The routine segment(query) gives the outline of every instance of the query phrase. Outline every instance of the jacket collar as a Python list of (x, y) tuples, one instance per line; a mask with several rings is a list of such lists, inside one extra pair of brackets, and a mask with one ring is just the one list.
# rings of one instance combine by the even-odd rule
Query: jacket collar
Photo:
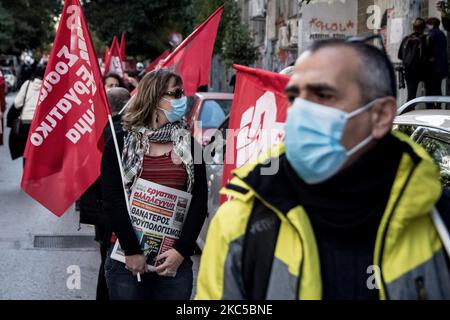
[[(392, 134), (403, 143), (404, 151), (400, 162), (394, 184), (399, 187), (392, 189), (389, 202), (393, 200), (397, 196), (399, 197), (397, 205), (401, 204), (402, 209), (400, 213), (395, 215), (393, 219), (403, 225), (408, 220), (429, 213), (441, 195), (441, 187), (439, 174), (439, 170), (425, 150), (401, 133), (396, 132)], [(260, 170), (268, 167), (272, 164), (277, 163), (281, 167), (286, 164), (285, 146), (282, 144), (273, 149), (256, 164), (249, 164), (237, 169), (233, 172), (234, 176), (241, 181), (240, 185), (246, 185), (252, 190), (262, 199), (285, 215), (292, 209), (298, 205), (295, 196), (287, 182), (286, 170), (279, 169), (275, 175), (262, 175)], [(269, 164), (263, 159), (269, 159), (273, 160)], [(404, 185), (398, 182), (403, 181)]]

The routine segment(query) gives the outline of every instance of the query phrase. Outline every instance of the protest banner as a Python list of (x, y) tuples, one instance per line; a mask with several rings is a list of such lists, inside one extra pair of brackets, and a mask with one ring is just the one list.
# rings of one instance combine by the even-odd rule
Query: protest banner
[(169, 50), (165, 50), (161, 55), (156, 58), (147, 66), (145, 70), (146, 72), (150, 72), (157, 68), (158, 66), (163, 60), (164, 59), (170, 55), (170, 51)]
[(124, 71), (121, 56), (119, 49), (119, 46), (118, 41), (116, 36), (114, 36), (112, 44), (109, 51), (108, 50), (108, 55), (105, 59), (104, 74), (105, 75), (112, 73), (119, 75), (123, 79), (125, 74)]
[[(275, 145), (283, 141), (284, 137), (284, 124), (286, 120), (288, 104), (285, 93), (285, 88), (289, 80), (289, 76), (263, 70), (246, 67), (238, 65), (233, 65), (236, 72), (236, 85), (230, 116), (226, 146), (226, 158), (223, 171), (222, 185), (224, 186), (230, 182), (232, 170), (245, 164), (256, 161), (258, 157)], [(221, 202), (227, 199), (221, 196)]]
[(217, 31), (224, 8), (222, 5), (206, 20), (199, 26), (167, 57), (163, 61), (160, 65), (161, 68), (167, 68), (180, 75), (183, 81), (184, 91), (188, 97), (196, 93), (198, 88), (204, 85), (208, 85), (210, 81), (210, 70), (211, 62)]
[(122, 63), (122, 70), (125, 71), (126, 69), (126, 51), (125, 38), (125, 34), (123, 33), (122, 32), (121, 39), (119, 47), (120, 58)]
[(97, 59), (79, 0), (65, 0), (59, 25), (43, 80), (36, 110), (31, 126), (25, 152), (26, 161), (21, 184), (23, 190), (57, 216), (61, 216), (74, 201), (79, 198), (100, 175), (100, 165), (104, 143), (103, 132), (109, 115), (109, 111)]
[[(130, 218), (137, 237), (145, 256), (147, 257), (147, 265), (155, 267), (155, 258), (159, 255), (172, 248), (176, 240), (180, 238), (181, 233), (185, 218), (189, 209), (192, 195), (186, 192), (164, 186), (139, 178), (135, 184), (131, 191), (130, 203)], [(111, 255), (112, 259), (125, 263), (125, 257), (123, 252), (120, 247), (119, 241), (117, 240)]]

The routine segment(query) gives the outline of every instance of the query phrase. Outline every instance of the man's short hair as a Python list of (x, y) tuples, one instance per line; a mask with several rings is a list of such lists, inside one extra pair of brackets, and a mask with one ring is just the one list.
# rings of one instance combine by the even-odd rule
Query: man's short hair
[(426, 22), (428, 26), (429, 25), (430, 25), (434, 27), (434, 28), (438, 28), (440, 27), (440, 23), (441, 23), (439, 19), (435, 17), (432, 17), (428, 18)]
[(361, 92), (362, 103), (366, 104), (378, 98), (388, 96), (397, 97), (397, 82), (394, 68), (388, 56), (383, 51), (371, 44), (358, 41), (352, 42), (341, 39), (329, 39), (318, 41), (313, 43), (309, 50), (313, 53), (323, 48), (336, 47), (343, 47), (350, 48), (356, 51), (360, 58), (359, 72), (357, 76)]
[(129, 91), (124, 88), (118, 87), (117, 87), (109, 89), (106, 93), (111, 113), (119, 113), (129, 100), (131, 97)]

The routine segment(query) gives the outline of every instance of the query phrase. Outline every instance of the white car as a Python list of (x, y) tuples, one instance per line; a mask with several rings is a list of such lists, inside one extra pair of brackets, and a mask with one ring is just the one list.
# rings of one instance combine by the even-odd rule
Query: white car
[(395, 125), (394, 130), (398, 130), (409, 135), (412, 139), (425, 148), (439, 166), (441, 173), (441, 177), (444, 187), (450, 188), (450, 109), (432, 109), (416, 110), (415, 108), (418, 104), (427, 103), (441, 103), (450, 104), (450, 97), (421, 97), (407, 103), (399, 109), (399, 113), (394, 122)]

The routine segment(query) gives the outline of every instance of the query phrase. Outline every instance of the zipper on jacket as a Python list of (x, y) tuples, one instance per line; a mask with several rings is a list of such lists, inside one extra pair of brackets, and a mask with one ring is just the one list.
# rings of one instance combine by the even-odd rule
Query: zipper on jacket
[(387, 236), (387, 231), (389, 230), (389, 226), (394, 213), (409, 183), (416, 168), (417, 168), (417, 164), (415, 163), (413, 167), (409, 173), (407, 178), (404, 184), (388, 217), (388, 219), (386, 223), (386, 226), (383, 232), (382, 240), (379, 255), (379, 261), (380, 275), (381, 285), (383, 289), (385, 294), (386, 300), (389, 300), (389, 294), (387, 290), (383, 274), (382, 266), (383, 256), (386, 238)]
[[(285, 215), (273, 206), (271, 205), (263, 199), (262, 198), (253, 188), (243, 181), (246, 185), (255, 195), (261, 202), (265, 206), (273, 211), (277, 214), (281, 216), (285, 216), (286, 220), (296, 232), (300, 240), (302, 252), (304, 256), (305, 251), (304, 248), (303, 239), (300, 232), (297, 229), (293, 223), (288, 219), (286, 215)], [(301, 277), (303, 270), (303, 259), (301, 259), (300, 264), (299, 270), (299, 274), (297, 280), (296, 289), (297, 299), (295, 300), (299, 300), (299, 294), (301, 286)], [(243, 179), (239, 177), (241, 180)], [(278, 216), (277, 217), (280, 219)]]

